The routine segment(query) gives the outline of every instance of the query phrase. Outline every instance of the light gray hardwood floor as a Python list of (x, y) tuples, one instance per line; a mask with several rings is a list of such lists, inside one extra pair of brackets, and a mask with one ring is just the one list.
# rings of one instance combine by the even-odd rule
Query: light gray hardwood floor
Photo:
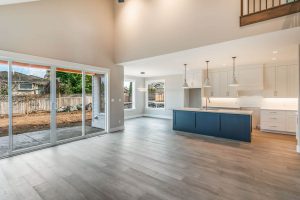
[(295, 137), (254, 132), (252, 144), (206, 137), (192, 134), (176, 133), (171, 130), (171, 121), (167, 120), (147, 118), (141, 118), (126, 121), (126, 131), (109, 134), (21, 155), (6, 159), (0, 160), (0, 200), (7, 200), (112, 200), (137, 200), (163, 199), (168, 200), (197, 200), (201, 199), (226, 200), (256, 200), (260, 199), (281, 200), (295, 200), (300, 199), (300, 155), (295, 153)]

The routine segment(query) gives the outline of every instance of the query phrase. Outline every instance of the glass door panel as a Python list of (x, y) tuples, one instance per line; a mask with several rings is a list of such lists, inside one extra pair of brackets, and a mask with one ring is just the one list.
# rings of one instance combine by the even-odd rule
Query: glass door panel
[(9, 146), (8, 128), (9, 123), (8, 116), (8, 63), (5, 61), (1, 61), (0, 59), (0, 157), (4, 156), (8, 154)]
[(102, 74), (90, 73), (86, 73), (85, 80), (85, 133), (86, 135), (96, 133), (98, 133), (105, 130), (105, 121), (106, 123), (105, 116), (105, 84), (104, 77), (106, 77)]
[(64, 69), (62, 68), (57, 68), (56, 75), (57, 83), (57, 88), (56, 95), (57, 101), (56, 103), (57, 107), (56, 122), (57, 130), (56, 132), (58, 141), (63, 140), (74, 138), (82, 136), (82, 107), (83, 109), (82, 102), (82, 71)]
[(18, 150), (44, 144), (50, 143), (50, 67), (16, 62), (13, 62), (12, 67), (12, 99), (13, 113), (12, 117), (13, 141), (13, 150)]

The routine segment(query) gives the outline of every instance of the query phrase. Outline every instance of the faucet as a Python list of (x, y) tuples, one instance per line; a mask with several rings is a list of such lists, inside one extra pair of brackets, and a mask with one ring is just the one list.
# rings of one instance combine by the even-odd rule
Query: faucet
[(208, 110), (208, 102), (211, 103), (209, 96), (206, 96), (206, 104), (205, 109)]

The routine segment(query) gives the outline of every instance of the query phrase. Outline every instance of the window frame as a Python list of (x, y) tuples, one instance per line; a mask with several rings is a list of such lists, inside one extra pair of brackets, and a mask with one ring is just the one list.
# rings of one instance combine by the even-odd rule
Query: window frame
[[(145, 83), (146, 88), (145, 101), (145, 108), (149, 110), (166, 110), (166, 81), (163, 79), (159, 79), (155, 80), (147, 80)], [(149, 98), (149, 93), (148, 88), (149, 84), (153, 83), (157, 83), (155, 82), (163, 82), (164, 84), (163, 93), (164, 91), (164, 101), (160, 103), (163, 103), (164, 104), (164, 108), (153, 108), (148, 106), (149, 101), (148, 96)]]
[[(126, 108), (124, 107), (124, 110), (128, 110), (128, 111), (137, 109), (136, 108), (136, 81), (132, 79), (124, 79), (123, 86), (123, 90), (124, 91), (124, 87), (125, 82), (132, 82), (132, 88), (133, 86), (132, 93), (132, 108)], [(123, 96), (124, 99), (124, 94), (124, 92), (123, 91)], [(125, 101), (123, 100), (124, 101), (123, 105), (124, 104), (125, 106)]]

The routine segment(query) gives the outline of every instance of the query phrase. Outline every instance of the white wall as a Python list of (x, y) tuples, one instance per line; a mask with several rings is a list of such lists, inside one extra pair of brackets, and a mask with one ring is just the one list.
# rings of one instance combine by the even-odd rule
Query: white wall
[[(0, 40), (0, 49), (2, 50), (55, 59), (94, 66), (111, 68), (111, 98), (119, 99), (123, 100), (123, 67), (118, 66), (114, 66), (114, 1), (108, 0), (88, 0), (88, 4), (86, 0), (41, 0), (41, 1), (3, 6), (0, 6), (0, 31), (1, 35)], [(123, 126), (123, 102), (111, 103), (111, 113), (110, 118), (111, 128)]]
[(135, 82), (135, 100), (134, 98), (135, 104), (135, 109), (129, 109), (124, 111), (125, 113), (125, 119), (135, 118), (136, 117), (140, 117), (144, 115), (145, 107), (145, 92), (142, 92), (137, 89), (140, 88), (144, 88), (145, 86), (145, 78), (141, 77), (131, 76), (126, 76), (126, 74), (124, 80), (131, 80)]
[(206, 0), (128, 0), (123, 4), (116, 4), (116, 43), (117, 47), (116, 52), (116, 62), (122, 62), (160, 55), (173, 52), (231, 40), (240, 38), (300, 26), (299, 22), (300, 13), (274, 19), (243, 27), (239, 27), (240, 7), (240, 1), (236, 0), (220, 0), (216, 1)]
[(183, 80), (183, 75), (173, 75), (171, 76), (163, 76), (155, 77), (145, 78), (145, 81), (158, 80), (165, 80), (165, 109), (151, 109), (145, 108), (145, 116), (159, 117), (172, 119), (172, 109), (184, 107), (184, 89), (182, 88)]

